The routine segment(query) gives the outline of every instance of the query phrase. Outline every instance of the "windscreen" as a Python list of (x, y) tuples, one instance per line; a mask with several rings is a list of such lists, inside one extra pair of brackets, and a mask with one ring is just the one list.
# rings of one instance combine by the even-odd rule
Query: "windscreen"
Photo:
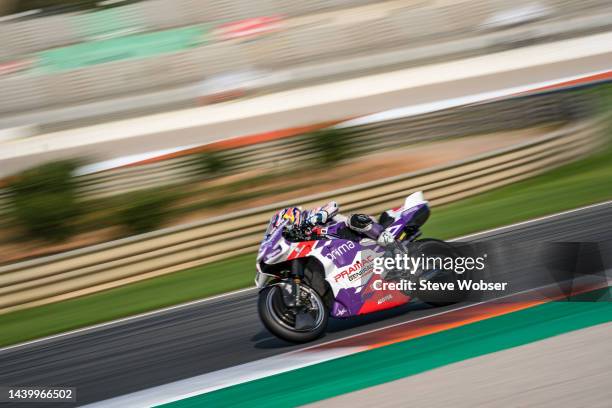
[(278, 228), (283, 225), (286, 221), (286, 220), (282, 218), (281, 214), (282, 210), (278, 212), (273, 216), (271, 218), (265, 233), (264, 239), (266, 239)]

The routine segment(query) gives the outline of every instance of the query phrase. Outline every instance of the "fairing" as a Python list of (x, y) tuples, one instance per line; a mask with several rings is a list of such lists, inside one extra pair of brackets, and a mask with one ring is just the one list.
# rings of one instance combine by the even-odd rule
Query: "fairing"
[[(332, 317), (348, 317), (390, 308), (409, 302), (410, 298), (400, 291), (392, 291), (374, 290), (374, 282), (381, 279), (381, 275), (374, 272), (374, 259), (385, 255), (385, 248), (378, 245), (374, 240), (365, 238), (355, 241), (337, 238), (337, 233), (346, 226), (346, 219), (338, 214), (333, 220), (318, 231), (325, 239), (299, 242), (289, 242), (282, 235), (284, 224), (276, 225), (268, 231), (258, 253), (256, 282), (259, 287), (264, 287), (272, 276), (262, 273), (260, 264), (272, 265), (298, 258), (314, 257), (323, 265), (326, 279), (333, 291), (334, 301), (331, 312)], [(405, 226), (410, 225), (415, 215), (422, 208), (428, 206), (421, 193), (415, 193), (407, 198), (403, 206), (387, 211), (394, 221), (386, 228), (398, 239)]]

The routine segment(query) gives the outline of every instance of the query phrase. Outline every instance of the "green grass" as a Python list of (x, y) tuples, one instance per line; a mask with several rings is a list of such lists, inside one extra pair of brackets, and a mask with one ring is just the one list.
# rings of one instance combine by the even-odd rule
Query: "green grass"
[(524, 181), (469, 198), (453, 204), (433, 209), (431, 216), (423, 230), (425, 235), (445, 238), (449, 238), (484, 230), (590, 204), (612, 199), (612, 146), (592, 156)]
[[(0, 315), (0, 345), (4, 346), (56, 333), (213, 295), (253, 285), (254, 269), (254, 255), (244, 255), (228, 260), (128, 285), (96, 294), (12, 313)], [(612, 199), (612, 148), (608, 148), (598, 154), (533, 178), (452, 204), (434, 209), (430, 220), (424, 229), (424, 236), (449, 238), (589, 204)]]
[(255, 256), (250, 254), (237, 257), (231, 260), (219, 262), (169, 275), (151, 279), (98, 293), (47, 305), (10, 313), (0, 316), (0, 345), (3, 346), (118, 318), (148, 311), (253, 285)]

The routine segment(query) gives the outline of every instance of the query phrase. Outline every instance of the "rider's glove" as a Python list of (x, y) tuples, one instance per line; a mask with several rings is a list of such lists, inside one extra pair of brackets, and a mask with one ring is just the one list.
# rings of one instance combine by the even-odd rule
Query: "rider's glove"
[(321, 210), (313, 214), (306, 219), (307, 223), (311, 226), (321, 225), (326, 223), (328, 219), (328, 213), (325, 211)]
[(395, 242), (395, 237), (389, 231), (385, 230), (378, 236), (377, 243), (382, 246), (386, 246), (391, 244)]

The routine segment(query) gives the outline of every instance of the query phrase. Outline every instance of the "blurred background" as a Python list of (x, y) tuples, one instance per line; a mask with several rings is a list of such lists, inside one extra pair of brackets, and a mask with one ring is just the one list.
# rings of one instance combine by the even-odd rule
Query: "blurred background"
[[(296, 204), (311, 208), (336, 199), (342, 213), (364, 212), (373, 215), (397, 206), (413, 191), (423, 190), (433, 209), (423, 236), (448, 239), (612, 199), (612, 87), (612, 2), (608, 0), (256, 0), (0, 0), (0, 347), (253, 286), (255, 254), (271, 215), (281, 208)], [(28, 346), (0, 350), (0, 384), (59, 384), (77, 386), (80, 405), (268, 357), (291, 347), (265, 332), (256, 316), (255, 291), (246, 290), (214, 301), (192, 305)], [(531, 227), (525, 226), (501, 235), (514, 241), (610, 241), (611, 207), (609, 203)], [(403, 310), (332, 325), (325, 341), (436, 313), (419, 305), (408, 313)], [(535, 269), (517, 263), (517, 277), (529, 276)], [(555, 371), (573, 373), (589, 363)], [(388, 344), (381, 330), (376, 344)], [(564, 387), (565, 392), (596, 387)], [(516, 327), (528, 332), (524, 319)], [(612, 254), (600, 251), (609, 262)]]
[(277, 0), (149, 0), (135, 1), (1, 0), (0, 13), (0, 266), (5, 290), (0, 311), (7, 313), (160, 276), (193, 269), (209, 275), (219, 260), (232, 259), (238, 274), (227, 284), (179, 290), (179, 298), (159, 298), (159, 305), (250, 285), (252, 257), (270, 214), (291, 202), (308, 206), (336, 198), (344, 212), (362, 211), (373, 213), (395, 206), (409, 193), (422, 188), (435, 207), (427, 233), (446, 238), (611, 198), (609, 128), (612, 7), (610, 0), (458, 0), (345, 0), (292, 2)]
[(526, 45), (606, 31), (611, 23), (610, 2), (605, 0), (574, 1), (570, 0), (521, 0), (510, 3), (500, 0), (445, 1), (439, 0), (370, 1), (362, 0), (314, 1), (307, 2), (219, 0), (81, 1), (3, 1), (0, 25), (0, 87), (3, 96), (0, 107), (0, 127), (36, 126), (35, 132), (45, 132), (243, 97), (399, 68), (486, 54)]

